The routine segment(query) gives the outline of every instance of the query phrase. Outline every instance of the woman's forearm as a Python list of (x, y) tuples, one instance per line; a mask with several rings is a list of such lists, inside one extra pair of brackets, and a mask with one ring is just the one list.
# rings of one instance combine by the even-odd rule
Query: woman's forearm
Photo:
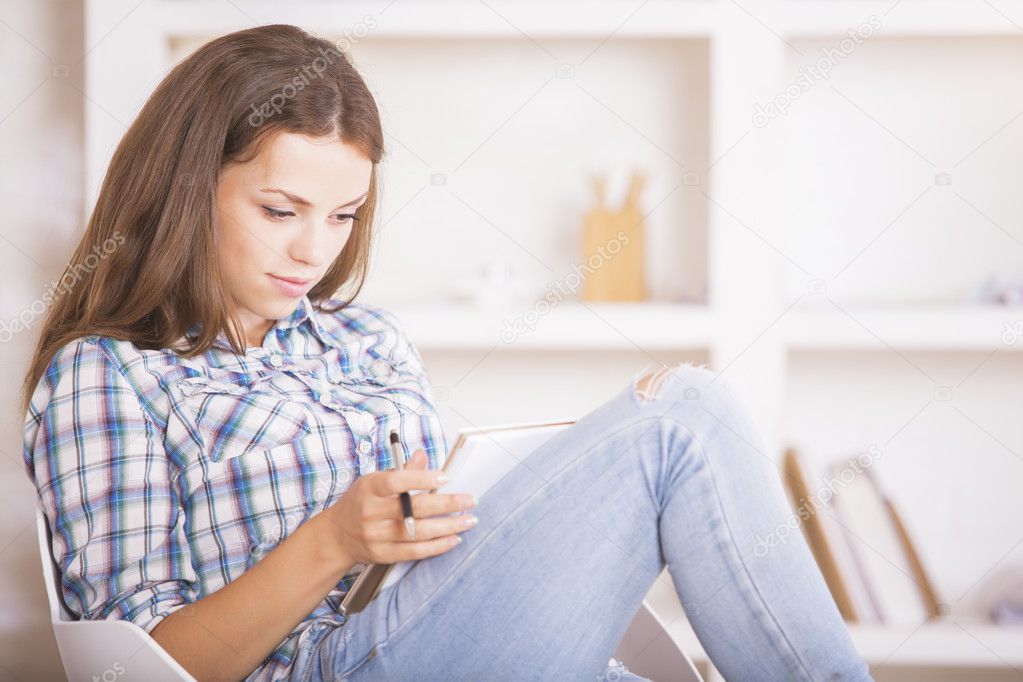
[(158, 624), (150, 634), (164, 649), (198, 680), (241, 680), (251, 673), (319, 603), (354, 565), (333, 545), (324, 541), (320, 526), (325, 522), (321, 514), (311, 517), (261, 560), (236, 579), (217, 591), (173, 613)]

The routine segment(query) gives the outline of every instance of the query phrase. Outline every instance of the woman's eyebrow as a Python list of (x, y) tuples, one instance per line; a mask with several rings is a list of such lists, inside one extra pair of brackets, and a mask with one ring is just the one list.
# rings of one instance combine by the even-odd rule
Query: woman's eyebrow
[[(305, 206), (312, 206), (311, 202), (303, 198), (278, 188), (261, 188), (260, 192), (278, 193), (282, 195), (290, 201), (298, 205)], [(348, 207), (358, 202), (367, 196), (367, 192), (349, 201), (338, 206), (338, 208)]]

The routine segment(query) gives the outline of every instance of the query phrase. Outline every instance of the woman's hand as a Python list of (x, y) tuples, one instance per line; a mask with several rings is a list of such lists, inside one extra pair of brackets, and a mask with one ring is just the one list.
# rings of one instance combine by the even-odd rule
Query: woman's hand
[(399, 493), (412, 490), (432, 490), (442, 483), (436, 479), (440, 472), (427, 469), (428, 459), (424, 450), (417, 449), (403, 471), (392, 469), (375, 472), (358, 477), (341, 497), (313, 519), (321, 517), (321, 529), (330, 554), (348, 569), (357, 564), (380, 563), (394, 563), (442, 554), (457, 545), (458, 534), (472, 528), (475, 524), (465, 522), (476, 518), (469, 514), (459, 514), (447, 517), (430, 518), (471, 508), (474, 504), (471, 496), (466, 494), (417, 493), (411, 496), (413, 515), (416, 520), (416, 541), (408, 540), (405, 532)]

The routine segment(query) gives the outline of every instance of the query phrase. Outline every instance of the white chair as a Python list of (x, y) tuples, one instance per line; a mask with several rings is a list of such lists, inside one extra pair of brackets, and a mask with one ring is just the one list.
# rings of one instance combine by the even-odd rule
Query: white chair
[[(148, 682), (179, 681), (196, 682), (194, 678), (150, 637), (141, 627), (125, 620), (76, 620), (66, 609), (57, 577), (59, 569), (52, 557), (52, 534), (42, 507), (37, 503), (36, 520), (41, 560), (51, 619), (60, 655), (68, 678), (71, 682), (113, 679), (123, 682), (135, 680)], [(703, 682), (692, 662), (668, 634), (664, 624), (644, 600), (615, 653), (615, 658), (623, 662), (631, 672), (658, 682)]]
[(670, 635), (666, 625), (653, 609), (645, 598), (616, 650), (614, 657), (623, 662), (632, 673), (656, 682), (703, 682), (703, 678), (688, 655), (682, 650)]
[(60, 572), (51, 554), (52, 534), (41, 506), (37, 502), (36, 513), (37, 529), (44, 580), (50, 608), (50, 615), (60, 655), (68, 678), (71, 682), (99, 680), (179, 681), (196, 682), (194, 678), (139, 626), (126, 620), (75, 620), (65, 607), (57, 576)]

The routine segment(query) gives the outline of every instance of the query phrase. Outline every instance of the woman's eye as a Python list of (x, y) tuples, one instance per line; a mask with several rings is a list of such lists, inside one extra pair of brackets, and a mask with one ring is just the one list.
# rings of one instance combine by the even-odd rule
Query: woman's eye
[[(279, 220), (296, 215), (293, 212), (284, 210), (275, 209), (269, 206), (262, 205), (262, 208), (265, 214), (272, 219)], [(335, 219), (340, 223), (345, 223), (360, 220), (355, 214), (336, 214)]]
[(281, 219), (287, 217), (293, 216), (294, 212), (278, 210), (268, 206), (263, 205), (262, 207), (266, 215), (274, 219)]

